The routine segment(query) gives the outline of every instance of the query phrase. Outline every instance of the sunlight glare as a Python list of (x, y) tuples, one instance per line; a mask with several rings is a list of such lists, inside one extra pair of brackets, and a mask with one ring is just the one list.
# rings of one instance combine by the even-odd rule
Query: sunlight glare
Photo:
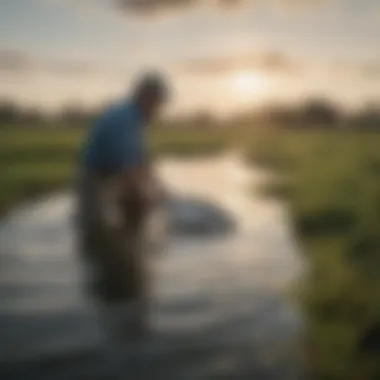
[(232, 86), (235, 94), (242, 100), (255, 100), (252, 98), (262, 95), (265, 91), (266, 84), (265, 83), (265, 78), (259, 73), (251, 71), (241, 71), (241, 72), (234, 74), (232, 78)]

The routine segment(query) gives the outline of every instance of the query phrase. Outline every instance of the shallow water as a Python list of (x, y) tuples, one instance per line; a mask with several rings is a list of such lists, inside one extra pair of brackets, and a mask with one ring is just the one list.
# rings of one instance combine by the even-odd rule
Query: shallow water
[[(139, 356), (142, 361), (149, 364), (138, 377), (171, 379), (250, 378), (293, 378), (298, 370), (294, 346), (300, 334), (301, 325), (296, 313), (286, 300), (284, 293), (302, 269), (289, 226), (286, 210), (282, 204), (261, 199), (258, 194), (252, 195), (252, 189), (258, 188), (266, 176), (257, 169), (248, 171), (237, 156), (232, 154), (225, 157), (176, 161), (165, 160), (158, 165), (161, 177), (174, 194), (183, 197), (189, 196), (210, 202), (221, 208), (237, 222), (237, 231), (232, 235), (211, 236), (177, 235), (169, 236), (164, 252), (151, 260), (154, 282), (152, 321), (156, 334), (145, 353)], [(75, 254), (72, 223), (73, 197), (67, 193), (53, 196), (17, 209), (2, 222), (0, 229), (0, 366), (7, 375), (32, 378), (107, 378), (101, 360), (94, 359), (103, 343), (102, 331), (98, 328), (95, 310), (82, 293), (81, 282), (84, 275)], [(186, 220), (186, 212), (176, 218)]]

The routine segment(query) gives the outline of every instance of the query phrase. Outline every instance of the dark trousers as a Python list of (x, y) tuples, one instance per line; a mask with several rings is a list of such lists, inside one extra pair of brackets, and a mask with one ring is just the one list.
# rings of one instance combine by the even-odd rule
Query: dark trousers
[(120, 197), (115, 199), (112, 205), (120, 216), (118, 223), (109, 223), (101, 206), (103, 194), (108, 189), (100, 186), (90, 178), (83, 178), (79, 193), (79, 216), (80, 222), (78, 226), (80, 243), (79, 250), (84, 260), (92, 269), (92, 274), (89, 286), (90, 293), (100, 302), (109, 303), (136, 301), (141, 301), (146, 298), (148, 277), (145, 263), (144, 240), (144, 224), (148, 210), (139, 194), (131, 194), (127, 197)]

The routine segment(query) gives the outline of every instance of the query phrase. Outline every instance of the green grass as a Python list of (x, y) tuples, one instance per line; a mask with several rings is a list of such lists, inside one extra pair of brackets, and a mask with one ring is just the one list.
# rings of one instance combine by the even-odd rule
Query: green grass
[[(310, 270), (303, 279), (302, 286), (294, 290), (308, 327), (307, 344), (311, 369), (317, 379), (380, 379), (380, 366), (375, 359), (380, 356), (380, 151), (380, 135), (375, 133), (292, 132), (277, 132), (264, 134), (252, 143), (247, 157), (252, 161), (260, 163), (281, 175), (264, 189), (266, 195), (284, 198), (289, 203), (294, 228), (304, 253), (310, 264)], [(371, 351), (364, 342), (369, 339), (375, 342)], [(373, 331), (379, 331), (378, 337)]]
[[(71, 186), (75, 177), (76, 162), (84, 134), (84, 129), (66, 127), (62, 125), (58, 127), (50, 126), (43, 127), (15, 128), (10, 127), (0, 130), (0, 214), (4, 213), (20, 201), (41, 195), (47, 192)], [(197, 155), (204, 155), (217, 154), (234, 145), (241, 145), (246, 139), (247, 131), (238, 129), (221, 131), (209, 129), (205, 131), (199, 129), (189, 130), (177, 130), (166, 128), (150, 128), (148, 138), (151, 151), (155, 157), (166, 156), (185, 157)]]
[[(179, 157), (215, 154), (233, 147), (245, 149), (247, 161), (258, 164), (278, 174), (276, 179), (263, 189), (268, 196), (280, 197), (290, 205), (293, 227), (298, 238), (303, 252), (311, 267), (294, 293), (305, 318), (308, 333), (305, 341), (311, 370), (318, 379), (366, 380), (380, 378), (380, 367), (376, 360), (380, 354), (380, 337), (377, 351), (369, 351), (364, 342), (376, 335), (372, 332), (380, 327), (380, 133), (347, 133), (319, 131), (278, 131), (271, 130), (253, 131), (234, 128), (227, 130), (188, 130), (152, 129), (149, 134), (149, 143), (154, 154)], [(5, 211), (21, 200), (71, 185), (75, 177), (75, 162), (84, 133), (78, 129), (49, 129), (45, 128), (15, 129), (0, 130), (0, 210)]]
[(40, 128), (36, 130), (32, 129), (8, 129), (0, 131), (0, 213), (5, 213), (14, 205), (23, 200), (38, 196), (53, 190), (69, 186), (74, 176), (74, 164), (81, 138), (81, 132), (77, 130), (60, 130)]

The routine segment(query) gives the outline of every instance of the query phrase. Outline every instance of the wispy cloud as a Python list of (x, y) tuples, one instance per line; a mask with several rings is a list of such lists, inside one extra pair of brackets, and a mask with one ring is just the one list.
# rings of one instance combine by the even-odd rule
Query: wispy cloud
[[(84, 11), (104, 17), (108, 14), (115, 16), (115, 14), (133, 16), (141, 18), (156, 18), (160, 19), (164, 16), (172, 16), (199, 7), (204, 7), (210, 10), (220, 10), (243, 9), (244, 6), (266, 5), (274, 11), (281, 10), (290, 11), (308, 10), (332, 3), (340, 0), (39, 0), (46, 4), (55, 5), (68, 5)], [(364, 2), (369, 0), (360, 0)]]
[(325, 5), (334, 1), (335, 0), (273, 0), (272, 2), (283, 7), (294, 8), (298, 8), (311, 7)]
[(358, 70), (360, 75), (363, 79), (367, 79), (371, 80), (376, 79), (380, 79), (380, 58), (378, 59), (365, 62), (360, 65)]
[(173, 10), (181, 10), (199, 4), (199, 0), (115, 0), (114, 3), (119, 9), (126, 12), (130, 12), (141, 15), (153, 15), (161, 13), (162, 11)]
[(353, 80), (357, 81), (357, 80), (369, 83), (378, 83), (378, 80), (380, 80), (380, 56), (378, 59), (376, 56), (371, 59), (343, 60), (331, 61), (327, 61), (323, 63), (324, 71), (329, 77), (337, 79), (337, 78), (350, 81)]
[(67, 60), (51, 58), (39, 57), (33, 55), (26, 52), (11, 50), (0, 50), (0, 72), (4, 72), (18, 74), (32, 74), (38, 72), (57, 74), (61, 74), (71, 76), (78, 76), (107, 71), (107, 68), (98, 66), (93, 62), (89, 62), (74, 60)]
[(147, 16), (158, 15), (163, 12), (172, 11), (179, 11), (186, 10), (192, 7), (206, 5), (216, 8), (223, 9), (245, 5), (249, 3), (253, 5), (260, 3), (274, 4), (289, 8), (300, 8), (323, 5), (334, 0), (114, 0), (110, 0), (112, 4), (122, 11), (136, 14), (142, 16)]
[(248, 70), (256, 70), (269, 75), (279, 75), (284, 77), (303, 78), (309, 78), (315, 75), (321, 76), (327, 78), (345, 78), (348, 80), (375, 81), (380, 80), (380, 58), (338, 61), (312, 60), (303, 60), (288, 55), (278, 51), (263, 51), (239, 56), (233, 55), (214, 57), (204, 57), (184, 60), (177, 63), (177, 67), (181, 72), (186, 74), (207, 75), (227, 75), (237, 71)]
[(273, 51), (269, 52), (252, 53), (242, 56), (206, 57), (186, 60), (178, 63), (179, 68), (186, 73), (195, 74), (223, 74), (238, 70), (257, 70), (269, 72), (275, 72), (285, 74), (296, 73), (302, 71), (302, 65), (296, 62), (289, 57), (279, 52)]
[(22, 72), (27, 71), (36, 67), (36, 61), (30, 56), (21, 52), (10, 50), (2, 50), (0, 53), (0, 71), (18, 72)]

